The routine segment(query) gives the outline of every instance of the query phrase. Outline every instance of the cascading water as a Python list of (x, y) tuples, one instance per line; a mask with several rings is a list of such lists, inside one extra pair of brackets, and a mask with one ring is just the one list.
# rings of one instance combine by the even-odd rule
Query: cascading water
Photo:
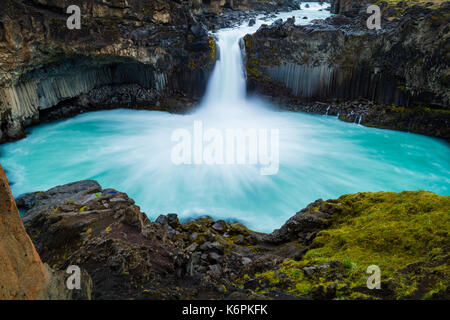
[[(245, 80), (238, 40), (245, 34), (254, 31), (264, 22), (259, 19), (256, 25), (218, 31), (217, 35), (220, 57), (211, 79), (204, 99), (195, 113), (183, 116), (154, 111), (118, 110), (87, 113), (71, 119), (43, 125), (30, 129), (27, 139), (1, 146), (1, 161), (11, 181), (14, 195), (46, 189), (62, 184), (85, 179), (96, 179), (105, 188), (112, 187), (128, 193), (150, 218), (176, 211), (182, 219), (204, 215), (231, 220), (238, 220), (257, 231), (270, 231), (280, 226), (297, 211), (318, 198), (336, 198), (343, 194), (365, 191), (395, 191), (424, 189), (445, 195), (450, 195), (450, 148), (446, 142), (421, 135), (369, 128), (339, 121), (335, 117), (274, 111), (266, 101), (245, 97)], [(219, 131), (232, 128), (279, 129), (279, 171), (272, 175), (260, 175), (260, 166), (247, 163), (239, 165), (215, 164), (174, 164), (171, 158), (174, 145), (172, 138), (175, 131), (182, 129), (191, 132), (194, 144), (195, 122), (202, 122), (203, 130), (213, 128)], [(310, 8), (295, 12), (281, 14), (276, 17), (309, 16), (308, 20), (296, 19), (300, 23), (328, 16), (317, 3), (311, 3)]]

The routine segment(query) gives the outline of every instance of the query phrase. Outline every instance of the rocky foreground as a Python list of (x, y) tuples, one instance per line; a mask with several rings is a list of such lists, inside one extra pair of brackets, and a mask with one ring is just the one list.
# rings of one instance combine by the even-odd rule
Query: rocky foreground
[[(296, 214), (279, 229), (270, 234), (254, 232), (243, 225), (205, 217), (183, 224), (179, 222), (176, 214), (162, 215), (152, 223), (127, 194), (111, 189), (103, 189), (96, 181), (82, 181), (26, 195), (17, 199), (18, 206), (26, 211), (23, 221), (41, 259), (55, 270), (64, 270), (70, 265), (77, 265), (87, 272), (92, 280), (92, 298), (97, 299), (450, 299), (450, 198), (423, 191), (395, 193), (381, 192), (346, 195), (334, 200), (317, 200)], [(369, 265), (378, 265), (381, 270), (381, 289), (369, 290), (366, 285)]]
[(306, 26), (295, 26), (293, 18), (284, 23), (280, 20), (269, 26), (263, 26), (255, 34), (246, 36), (243, 45), (245, 49), (248, 90), (273, 99), (283, 108), (338, 116), (342, 120), (366, 125), (424, 134), (450, 140), (449, 39), (450, 2), (438, 1), (400, 1), (394, 0), (377, 2), (381, 9), (381, 30), (368, 30), (366, 23), (369, 16), (365, 11), (370, 1), (332, 0), (331, 11), (336, 14), (324, 20), (317, 20)]

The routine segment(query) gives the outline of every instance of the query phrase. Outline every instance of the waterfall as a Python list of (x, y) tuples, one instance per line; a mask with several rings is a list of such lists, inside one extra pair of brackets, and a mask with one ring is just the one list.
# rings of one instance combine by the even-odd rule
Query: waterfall
[[(219, 57), (207, 87), (206, 92), (197, 114), (201, 114), (212, 113), (216, 119), (218, 114), (224, 118), (235, 118), (236, 115), (241, 115), (251, 109), (255, 112), (254, 103), (246, 97), (246, 81), (242, 53), (240, 45), (241, 38), (248, 34), (256, 32), (262, 24), (270, 24), (280, 18), (285, 20), (294, 16), (297, 25), (309, 23), (311, 19), (317, 19), (329, 17), (328, 11), (318, 11), (325, 8), (329, 5), (327, 4), (310, 3), (308, 9), (302, 4), (302, 10), (298, 10), (279, 13), (269, 19), (261, 15), (256, 18), (256, 23), (252, 26), (248, 26), (247, 21), (238, 27), (219, 30), (215, 35), (219, 53)], [(328, 83), (332, 71), (325, 68), (320, 67), (318, 68), (305, 68), (302, 73), (303, 77), (298, 77), (299, 72), (291, 72), (291, 77), (287, 79), (290, 86), (312, 96), (321, 83)], [(279, 73), (280, 80), (283, 80), (285, 76), (283, 73)], [(306, 14), (310, 19), (307, 20), (302, 19)], [(286, 70), (292, 67), (287, 65)]]
[(202, 104), (210, 108), (224, 107), (228, 108), (232, 108), (241, 103), (245, 100), (246, 90), (246, 82), (242, 57), (239, 42), (243, 34), (242, 29), (228, 29), (217, 33), (217, 42), (216, 44), (219, 49), (219, 60), (216, 64)]

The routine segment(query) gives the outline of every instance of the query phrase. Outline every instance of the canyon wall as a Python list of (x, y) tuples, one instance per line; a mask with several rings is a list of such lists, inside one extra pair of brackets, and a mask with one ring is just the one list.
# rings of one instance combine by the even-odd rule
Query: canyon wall
[[(209, 37), (206, 28), (184, 5), (174, 1), (148, 0), (119, 0), (115, 1), (97, 0), (82, 1), (44, 0), (7, 0), (2, 2), (4, 9), (0, 15), (0, 140), (14, 139), (23, 136), (23, 127), (40, 121), (43, 111), (56, 107), (76, 105), (83, 110), (108, 107), (137, 107), (175, 111), (188, 108), (189, 102), (201, 98), (216, 58), (214, 38)], [(69, 30), (65, 24), (69, 16), (65, 11), (69, 4), (81, 7), (81, 29)]]
[[(293, 104), (299, 106), (305, 103), (323, 102), (325, 107), (319, 109), (324, 113), (331, 104), (356, 100), (365, 101), (395, 109), (398, 116), (404, 117), (403, 111), (407, 111), (409, 119), (404, 125), (392, 128), (449, 138), (450, 134), (446, 128), (449, 124), (450, 106), (448, 43), (450, 32), (448, 25), (450, 6), (448, 2), (433, 7), (400, 5), (399, 8), (381, 4), (383, 18), (380, 30), (369, 30), (366, 25), (367, 16), (366, 7), (354, 1), (352, 5), (340, 1), (338, 12), (342, 13), (323, 20), (318, 20), (307, 26), (296, 26), (292, 19), (284, 23), (278, 21), (270, 26), (263, 26), (253, 35), (245, 36), (246, 65), (249, 92), (257, 92), (276, 98), (283, 96), (290, 99)], [(360, 115), (367, 124), (385, 126), (367, 111), (367, 103), (361, 102), (364, 108), (353, 108), (347, 112), (352, 112), (352, 117), (346, 118), (344, 114), (347, 110), (341, 110), (341, 116), (350, 121), (357, 121)], [(425, 123), (421, 126), (411, 125), (420, 121)], [(437, 123), (433, 123), (435, 118), (445, 119)]]

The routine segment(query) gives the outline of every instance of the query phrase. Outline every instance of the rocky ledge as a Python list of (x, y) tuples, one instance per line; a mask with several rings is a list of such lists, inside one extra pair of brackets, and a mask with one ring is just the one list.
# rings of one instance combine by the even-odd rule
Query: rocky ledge
[[(316, 200), (291, 218), (279, 229), (270, 234), (254, 232), (243, 225), (205, 217), (182, 224), (176, 214), (162, 215), (152, 223), (127, 194), (111, 189), (103, 189), (96, 181), (82, 181), (40, 192), (25, 195), (17, 199), (18, 206), (27, 211), (22, 219), (43, 261), (57, 270), (64, 270), (69, 265), (77, 265), (87, 271), (93, 281), (93, 299), (380, 299), (450, 299), (450, 245), (450, 198), (423, 191), (395, 193), (381, 192), (346, 195), (334, 200)], [(381, 270), (381, 289), (367, 289), (367, 267), (377, 265)]]
[(402, 1), (379, 1), (382, 17), (381, 30), (369, 30), (365, 22), (370, 15), (366, 13), (367, 1), (337, 1), (332, 1), (332, 11), (337, 14), (323, 20), (317, 20), (306, 26), (296, 26), (293, 18), (284, 23), (280, 20), (269, 26), (263, 26), (254, 34), (245, 36), (246, 66), (249, 92), (257, 92), (271, 98), (289, 110), (299, 110), (324, 114), (338, 115), (341, 120), (367, 125), (425, 134), (450, 140), (450, 106), (448, 41), (450, 34), (448, 22), (450, 15), (450, 2), (434, 1), (425, 4), (421, 1), (412, 2)]

